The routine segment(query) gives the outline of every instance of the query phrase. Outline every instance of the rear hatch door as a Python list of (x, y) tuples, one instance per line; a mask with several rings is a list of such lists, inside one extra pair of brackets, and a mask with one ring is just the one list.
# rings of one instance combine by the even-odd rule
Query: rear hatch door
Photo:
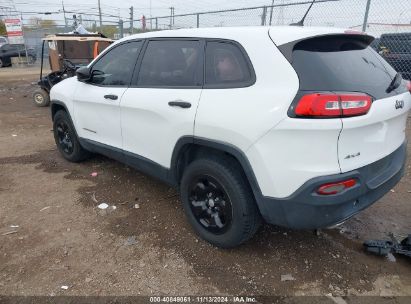
[(373, 102), (367, 114), (354, 117), (341, 117), (342, 127), (338, 141), (338, 157), (342, 173), (346, 172), (372, 163), (390, 154), (402, 145), (405, 140), (405, 131), (408, 112), (411, 106), (411, 98), (404, 80), (397, 81), (397, 87), (391, 91), (387, 90), (397, 73), (384, 59), (369, 46), (372, 41), (372, 37), (364, 35), (342, 34), (332, 34), (306, 39), (295, 44), (293, 48), (291, 62), (300, 79), (300, 91), (330, 91), (338, 93), (351, 92), (365, 93), (372, 97)]

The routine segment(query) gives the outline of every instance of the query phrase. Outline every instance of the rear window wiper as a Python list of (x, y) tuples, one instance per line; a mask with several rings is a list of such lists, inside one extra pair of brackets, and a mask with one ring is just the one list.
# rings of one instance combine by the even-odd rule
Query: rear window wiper
[(398, 71), (397, 73), (386, 90), (386, 93), (390, 93), (391, 92), (400, 86), (400, 85), (402, 81), (402, 77), (400, 73)]

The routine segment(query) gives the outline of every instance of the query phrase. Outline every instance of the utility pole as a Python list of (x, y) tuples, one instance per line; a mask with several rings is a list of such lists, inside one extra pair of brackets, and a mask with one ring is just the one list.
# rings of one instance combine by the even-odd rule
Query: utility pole
[(278, 17), (277, 24), (278, 25), (284, 25), (284, 0), (281, 0)]
[(66, 17), (66, 13), (64, 5), (64, 1), (62, 0), (62, 5), (64, 18), (65, 24), (65, 31), (67, 31), (68, 25), (67, 19)]
[(371, 0), (367, 0), (366, 9), (363, 23), (362, 30), (364, 33), (366, 30), (368, 20), (369, 10), (370, 8)]
[(76, 30), (78, 26), (77, 17), (76, 15), (73, 15), (73, 30), (75, 31)]
[(272, 23), (273, 9), (274, 4), (274, 0), (272, 0), (270, 13), (269, 24), (271, 27)]
[(150, 0), (149, 5), (150, 22), (150, 29), (151, 29), (153, 28), (152, 23), (152, 18), (153, 20), (152, 15), (152, 1)]
[(169, 25), (170, 29), (171, 29), (174, 24), (174, 7), (170, 7), (170, 27)]
[(124, 36), (123, 20), (121, 18), (119, 21), (119, 30), (120, 34), (119, 32), (120, 37), (118, 38), (123, 38)]
[(266, 21), (267, 7), (265, 6), (264, 5), (262, 14), (261, 19), (262, 17), (261, 21), (261, 25), (263, 26), (266, 25)]
[(169, 27), (171, 30), (172, 26), (172, 13), (173, 9), (174, 8), (170, 7), (170, 22)]
[(102, 29), (102, 18), (101, 5), (100, 0), (98, 0), (98, 5), (99, 15), (100, 31), (101, 33)]
[(133, 34), (134, 28), (134, 21), (133, 23), (134, 17), (134, 9), (132, 5), (130, 8), (130, 26), (129, 33), (132, 34)]

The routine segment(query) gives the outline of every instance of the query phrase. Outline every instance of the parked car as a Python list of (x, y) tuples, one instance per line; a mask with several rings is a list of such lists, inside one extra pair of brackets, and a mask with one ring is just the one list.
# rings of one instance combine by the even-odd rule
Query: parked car
[(258, 27), (186, 29), (138, 34), (117, 41), (86, 67), (77, 70), (77, 77), (67, 78), (51, 89), (51, 106), (55, 142), (62, 156), (69, 161), (78, 162), (87, 158), (91, 152), (104, 154), (164, 181), (178, 189), (189, 222), (202, 238), (217, 246), (235, 247), (253, 236), (263, 219), (268, 223), (298, 229), (312, 229), (332, 226), (345, 220), (371, 205), (396, 185), (404, 172), (406, 149), (405, 129), (408, 112), (411, 107), (411, 96), (406, 83), (370, 46), (373, 37), (329, 28)]
[[(4, 44), (6, 45), (0, 46), (0, 68), (7, 66), (10, 66), (12, 63), (11, 58), (14, 57), (22, 57), (26, 56), (26, 49), (24, 45), (23, 45)], [(29, 63), (34, 63), (36, 60), (36, 54), (35, 50), (31, 48), (27, 48), (27, 52), (28, 60)]]
[(411, 33), (393, 33), (391, 34), (384, 34), (378, 39), (378, 43), (375, 43), (374, 48), (383, 56), (386, 61), (392, 65), (395, 70), (401, 73), (403, 78), (406, 79), (411, 80)]
[(0, 36), (0, 47), (5, 44), (8, 44), (8, 41), (6, 37), (2, 36)]

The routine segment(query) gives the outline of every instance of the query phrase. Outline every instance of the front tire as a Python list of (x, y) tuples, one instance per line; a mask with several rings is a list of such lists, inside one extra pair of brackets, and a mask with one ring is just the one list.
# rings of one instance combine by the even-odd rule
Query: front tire
[(42, 89), (38, 89), (34, 91), (32, 96), (34, 104), (39, 107), (44, 107), (48, 106), (50, 102), (50, 98), (49, 94), (46, 90)]
[(71, 162), (79, 162), (89, 157), (89, 152), (82, 148), (80, 144), (73, 125), (72, 126), (71, 120), (66, 111), (60, 110), (55, 115), (53, 121), (53, 128), (54, 136), (57, 147), (59, 151), (65, 159)]
[(235, 163), (229, 159), (209, 158), (211, 159), (201, 159), (193, 161), (185, 170), (181, 182), (180, 192), (185, 212), (190, 223), (198, 235), (205, 240), (218, 247), (227, 248), (238, 246), (252, 237), (258, 229), (261, 223), (261, 218), (252, 193), (250, 188), (246, 180), (241, 171), (236, 168), (237, 163)]

